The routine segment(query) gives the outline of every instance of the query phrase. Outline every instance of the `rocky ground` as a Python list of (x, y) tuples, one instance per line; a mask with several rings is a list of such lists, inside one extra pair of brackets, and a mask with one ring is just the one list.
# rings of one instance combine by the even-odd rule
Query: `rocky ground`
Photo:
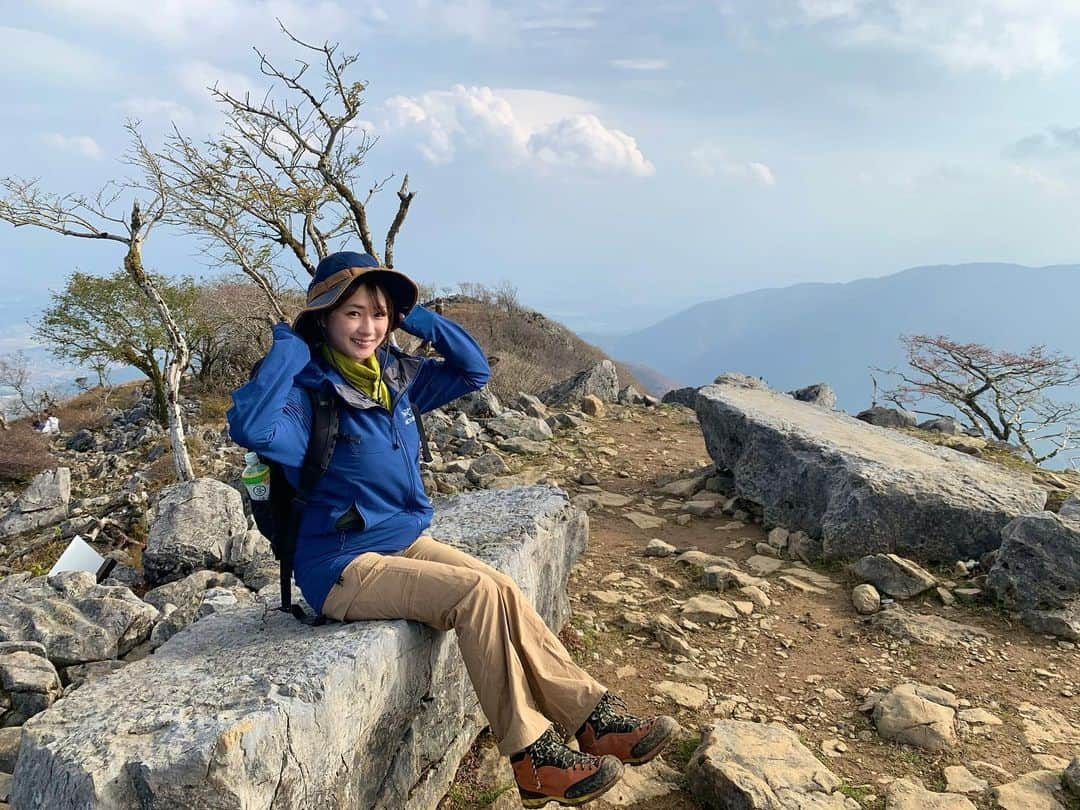
[[(867, 808), (889, 808), (938, 806), (918, 788), (954, 792), (951, 807), (1076, 808), (1080, 799), (1060, 787), (1061, 771), (1080, 751), (1080, 646), (1034, 634), (1013, 618), (981, 603), (943, 604), (968, 590), (959, 569), (931, 572), (943, 587), (904, 602), (909, 620), (880, 627), (852, 607), (852, 590), (861, 580), (842, 566), (809, 568), (759, 552), (770, 537), (737, 503), (701, 488), (705, 477), (692, 474), (710, 463), (694, 412), (676, 405), (653, 408), (611, 406), (528, 461), (524, 477), (548, 477), (561, 483), (590, 514), (590, 545), (573, 572), (570, 585), (574, 616), (561, 635), (582, 665), (639, 711), (671, 713), (682, 724), (685, 735), (652, 764), (628, 771), (622, 785), (591, 807), (695, 808), (684, 771), (703, 729), (724, 718), (782, 724), (843, 782), (838, 791)], [(488, 738), (482, 737), (462, 766), (443, 808), (518, 807), (509, 772)], [(707, 556), (727, 558), (721, 564), (743, 581), (764, 580), (742, 591), (728, 576), (729, 589), (717, 593), (718, 577), (704, 572), (718, 561)], [(940, 617), (954, 623), (924, 631), (917, 618)], [(934, 689), (901, 690), (882, 700), (884, 693), (908, 682)], [(919, 643), (903, 636), (913, 634), (935, 643)]]
[[(799, 563), (809, 538), (761, 526), (761, 507), (731, 496), (731, 478), (716, 474), (693, 410), (627, 395), (614, 405), (614, 369), (599, 365), (610, 384), (604, 403), (577, 387), (563, 397), (571, 407), (550, 409), (534, 397), (520, 396), (509, 411), (481, 394), (462, 399), (452, 411), (424, 417), (437, 459), (424, 474), (431, 493), (539, 482), (559, 484), (590, 517), (589, 547), (572, 572), (569, 585), (573, 616), (560, 635), (578, 661), (640, 713), (665, 712), (678, 718), (683, 733), (656, 762), (628, 771), (620, 785), (592, 807), (697, 808), (703, 782), (722, 784), (708, 775), (736, 763), (784, 799), (750, 805), (714, 800), (710, 806), (821, 808), (1077, 810), (1080, 801), (1080, 644), (1034, 633), (981, 597), (986, 571), (963, 560), (929, 572), (881, 556), (865, 559), (857, 569)], [(0, 659), (0, 748), (0, 810), (23, 721), (87, 678), (97, 677), (158, 646), (190, 622), (250, 599), (277, 576), (264, 539), (248, 530), (243, 514), (203, 516), (191, 505), (183, 528), (154, 513), (171, 466), (160, 431), (150, 421), (143, 401), (111, 415), (107, 428), (59, 436), (52, 448), (60, 466), (26, 490), (0, 491), (0, 573), (43, 573), (77, 532), (121, 560), (109, 583), (129, 586), (135, 594), (116, 609), (148, 613), (102, 649), (73, 651), (20, 641), (22, 631), (0, 614)], [(185, 402), (198, 472), (212, 479), (197, 485), (211, 503), (233, 498), (242, 451), (228, 441), (221, 413)], [(509, 769), (483, 735), (463, 763), (441, 810), (519, 806)], [(17, 574), (7, 580), (16, 602), (31, 585)], [(190, 549), (197, 526), (226, 526)], [(1075, 492), (1079, 481), (1054, 479), (1048, 485)], [(150, 564), (161, 558), (181, 566), (163, 573)], [(884, 597), (904, 590), (917, 594), (898, 603)], [(36, 579), (40, 599), (60, 599)], [(187, 505), (191, 495), (182, 487), (173, 493)]]

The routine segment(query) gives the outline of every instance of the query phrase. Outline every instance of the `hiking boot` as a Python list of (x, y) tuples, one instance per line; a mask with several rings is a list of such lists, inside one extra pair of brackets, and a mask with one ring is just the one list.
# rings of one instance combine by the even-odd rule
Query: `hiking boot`
[(581, 750), (596, 756), (613, 755), (623, 762), (633, 766), (644, 764), (656, 756), (670, 740), (678, 725), (674, 719), (668, 716), (641, 718), (620, 711), (627, 711), (627, 705), (618, 697), (607, 691), (576, 735)]
[(538, 740), (510, 758), (522, 804), (525, 808), (540, 808), (550, 801), (569, 806), (584, 804), (599, 796), (615, 785), (622, 775), (623, 767), (619, 760), (610, 756), (595, 756), (576, 751), (566, 746), (550, 727)]

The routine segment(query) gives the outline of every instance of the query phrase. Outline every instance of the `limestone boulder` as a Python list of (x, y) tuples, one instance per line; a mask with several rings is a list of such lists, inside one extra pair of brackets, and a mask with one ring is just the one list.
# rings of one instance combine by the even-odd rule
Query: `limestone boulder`
[(0, 642), (0, 726), (8, 727), (22, 725), (30, 718), (51, 706), (61, 695), (62, 688), (56, 668), (45, 656), (45, 648), (39, 644)]
[(54, 470), (47, 470), (37, 475), (26, 489), (16, 500), (10, 509), (0, 520), (0, 540), (54, 525), (68, 517), (71, 494), (71, 483), (70, 468), (60, 467)]
[(237, 577), (230, 573), (204, 570), (195, 572), (182, 579), (165, 584), (149, 591), (144, 596), (144, 600), (161, 611), (161, 618), (153, 629), (150, 639), (152, 649), (158, 647), (182, 629), (195, 620), (207, 591), (213, 588), (232, 588), (243, 585)]
[(1049, 511), (1017, 517), (1002, 529), (1002, 543), (987, 577), (987, 589), (1004, 607), (1022, 612), (1025, 623), (1036, 630), (1074, 638), (1080, 636), (1080, 524)]
[(799, 401), (819, 406), (828, 410), (836, 409), (837, 399), (835, 392), (828, 384), (819, 383), (788, 392), (789, 396)]
[(906, 683), (893, 688), (878, 702), (873, 711), (873, 720), (878, 732), (883, 738), (931, 751), (941, 751), (952, 746), (956, 739), (956, 711), (958, 704), (955, 696), (944, 690), (916, 683)]
[[(428, 809), (446, 793), (459, 761), (485, 722), (479, 711), (452, 633), (439, 633), (418, 623), (402, 621), (335, 623), (313, 628), (273, 609), (273, 601), (208, 616), (179, 632), (154, 653), (100, 680), (86, 683), (26, 725), (12, 785), (13, 805), (23, 810), (69, 807), (327, 808)], [(586, 546), (588, 519), (571, 505), (563, 492), (549, 486), (475, 492), (436, 503), (432, 534), (475, 555), (514, 578), (552, 628), (560, 627), (570, 612), (565, 587), (571, 565)]]
[(1065, 810), (1068, 806), (1064, 802), (1069, 800), (1065, 793), (1060, 771), (1045, 769), (1028, 773), (1011, 782), (994, 787), (992, 793), (997, 807), (1001, 810)]
[(670, 390), (664, 393), (661, 399), (661, 404), (676, 404), (691, 408), (695, 407), (697, 392), (697, 388), (693, 387), (683, 387)]
[(65, 572), (49, 577), (12, 576), (0, 583), (0, 641), (34, 641), (43, 645), (49, 660), (57, 666), (69, 666), (92, 661), (115, 659), (147, 639), (159, 614), (157, 609), (138, 598), (127, 587), (97, 585), (93, 574), (86, 572)]
[(873, 585), (863, 583), (855, 587), (852, 592), (852, 602), (853, 606), (860, 615), (871, 615), (877, 612), (881, 606), (881, 598), (879, 593)]
[(991, 638), (990, 634), (981, 628), (953, 621), (931, 614), (921, 614), (906, 610), (898, 605), (873, 615), (869, 621), (872, 626), (895, 638), (910, 642), (929, 646), (946, 647), (988, 643)]
[(548, 406), (557, 405), (575, 404), (588, 395), (594, 395), (604, 402), (616, 402), (619, 389), (617, 370), (611, 360), (605, 359), (590, 368), (581, 371), (573, 376), (554, 385), (538, 394), (539, 399)]
[(936, 417), (925, 421), (918, 424), (918, 428), (922, 430), (956, 436), (963, 433), (963, 426), (955, 419), (951, 417)]
[(858, 413), (855, 418), (873, 425), (886, 428), (915, 427), (918, 419), (915, 414), (903, 409), (875, 406)]
[(452, 406), (461, 412), (473, 418), (489, 418), (498, 416), (503, 412), (503, 407), (495, 394), (486, 387), (466, 394), (453, 401)]
[(1059, 516), (1062, 518), (1074, 521), (1080, 521), (1080, 494), (1073, 494), (1066, 499), (1061, 505), (1058, 512)]
[(244, 542), (248, 529), (240, 493), (223, 482), (206, 477), (164, 487), (148, 516), (150, 527), (143, 557), (144, 571), (148, 584), (157, 585), (179, 579), (197, 570), (224, 568), (233, 543)]
[(731, 470), (737, 495), (762, 507), (764, 524), (782, 526), (821, 541), (822, 555), (828, 559), (856, 559), (869, 554), (894, 552), (921, 561), (977, 558), (1000, 544), (1000, 529), (1016, 516), (1041, 510), (1046, 500), (1045, 491), (1017, 473), (898, 432), (869, 425), (840, 412), (808, 407), (782, 394), (736, 380), (699, 388), (695, 407), (709, 453), (718, 469)]
[(894, 554), (877, 554), (864, 557), (854, 564), (852, 568), (854, 574), (863, 581), (872, 584), (881, 592), (898, 599), (907, 599), (918, 595), (936, 586), (938, 581), (927, 571), (915, 563)]
[(976, 810), (976, 806), (968, 799), (956, 793), (937, 793), (927, 790), (920, 784), (911, 779), (898, 779), (890, 783), (886, 792), (886, 810)]
[(506, 410), (499, 416), (485, 421), (484, 426), (493, 433), (504, 438), (514, 438), (519, 437), (538, 441), (542, 441), (552, 438), (553, 434), (551, 429), (545, 420), (537, 417), (528, 416), (516, 411)]
[(858, 810), (860, 804), (840, 794), (841, 780), (823, 765), (799, 740), (795, 733), (781, 726), (723, 719), (709, 728), (687, 766), (687, 776), (691, 793), (702, 806), (708, 808), (740, 808), (744, 810)]

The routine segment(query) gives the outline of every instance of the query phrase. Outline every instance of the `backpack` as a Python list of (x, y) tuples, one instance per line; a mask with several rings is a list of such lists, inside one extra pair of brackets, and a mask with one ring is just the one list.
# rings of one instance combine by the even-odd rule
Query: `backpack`
[(308, 390), (312, 406), (312, 430), (300, 471), (299, 489), (294, 489), (286, 477), (281, 464), (265, 459), (261, 460), (270, 468), (270, 498), (260, 501), (250, 500), (254, 520), (260, 532), (269, 539), (275, 557), (279, 563), (279, 576), (281, 599), (279, 610), (290, 613), (304, 623), (323, 624), (321, 615), (310, 622), (300, 606), (291, 604), (291, 586), (296, 543), (301, 518), (309, 494), (327, 470), (335, 448), (338, 431), (338, 410), (335, 396), (325, 391), (317, 392)]

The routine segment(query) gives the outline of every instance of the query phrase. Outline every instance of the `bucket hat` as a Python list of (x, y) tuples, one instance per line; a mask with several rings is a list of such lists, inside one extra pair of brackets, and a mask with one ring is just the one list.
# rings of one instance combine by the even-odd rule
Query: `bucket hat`
[[(306, 304), (293, 321), (292, 329), (309, 342), (319, 339), (320, 331), (314, 313), (328, 309), (335, 305), (352, 282), (359, 278), (369, 279), (383, 285), (391, 297), (393, 309), (399, 318), (403, 318), (416, 303), (419, 296), (418, 286), (407, 276), (396, 270), (381, 266), (375, 258), (368, 254), (348, 251), (341, 251), (329, 255), (320, 261), (307, 290)], [(396, 326), (400, 321), (391, 314), (391, 325)]]

